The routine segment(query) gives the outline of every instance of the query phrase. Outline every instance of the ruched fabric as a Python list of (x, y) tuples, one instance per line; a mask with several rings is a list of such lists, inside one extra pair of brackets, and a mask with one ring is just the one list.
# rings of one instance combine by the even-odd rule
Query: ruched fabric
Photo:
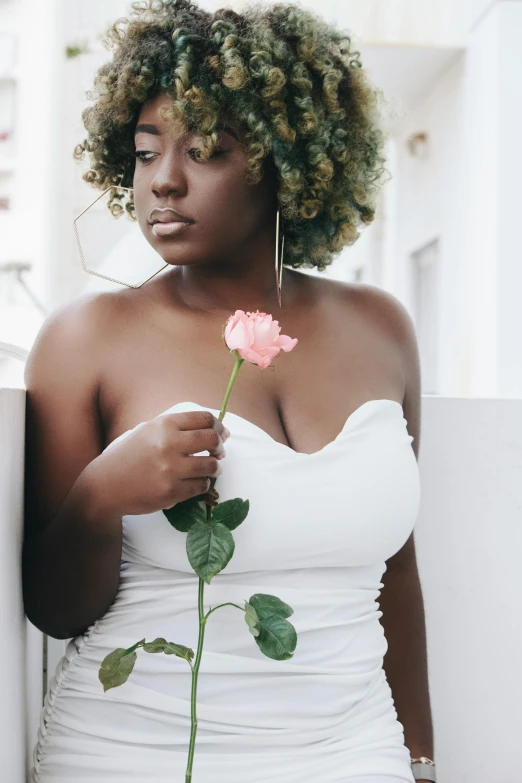
[[(263, 655), (249, 632), (242, 611), (230, 606), (216, 610), (207, 622), (198, 686), (198, 725), (192, 783), (414, 783), (409, 754), (382, 663), (387, 647), (377, 602), (387, 561), (406, 541), (414, 528), (420, 501), (419, 472), (401, 406), (397, 401), (382, 399), (365, 402), (348, 419), (336, 439), (312, 455), (295, 452), (246, 419), (227, 411), (224, 420), (231, 432), (222, 474), (216, 482), (220, 502), (237, 496), (251, 501), (246, 520), (234, 530), (235, 552), (227, 567), (204, 588), (205, 609), (228, 601), (240, 604), (256, 592), (275, 594), (295, 610), (290, 619), (297, 632), (297, 647), (290, 661), (275, 661)], [(186, 535), (171, 527), (162, 512), (124, 517), (120, 587), (111, 608), (83, 634), (69, 641), (45, 697), (30, 778), (30, 783), (117, 783), (184, 783), (190, 728), (190, 669), (185, 660), (140, 651), (128, 682), (105, 693), (97, 675), (102, 660), (111, 650), (160, 636), (197, 649), (197, 578), (186, 557)], [(159, 415), (200, 408), (218, 412), (193, 402), (181, 402)]]

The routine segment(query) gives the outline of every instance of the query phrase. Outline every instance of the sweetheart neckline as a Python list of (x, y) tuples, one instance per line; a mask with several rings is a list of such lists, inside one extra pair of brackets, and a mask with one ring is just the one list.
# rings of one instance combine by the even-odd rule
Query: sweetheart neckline
[[(310, 453), (297, 451), (290, 446), (276, 440), (265, 430), (249, 420), (227, 409), (223, 421), (225, 420), (227, 416), (232, 417), (248, 425), (276, 446), (284, 449), (297, 457), (306, 457), (310, 458), (321, 454), (338, 442), (354, 419), (356, 419), (359, 413), (371, 405), (377, 403), (390, 403), (395, 407), (401, 411), (403, 421), (404, 419), (404, 413), (402, 405), (398, 401), (385, 398), (368, 400), (364, 402), (348, 415), (342, 428), (335, 438), (316, 451)], [(213, 413), (219, 415), (219, 409), (215, 409), (192, 401), (179, 401), (158, 414), (150, 420), (169, 413), (177, 407), (183, 405), (190, 405)], [(143, 421), (122, 433), (109, 444), (106, 449), (116, 441), (142, 424), (147, 423), (147, 421)]]

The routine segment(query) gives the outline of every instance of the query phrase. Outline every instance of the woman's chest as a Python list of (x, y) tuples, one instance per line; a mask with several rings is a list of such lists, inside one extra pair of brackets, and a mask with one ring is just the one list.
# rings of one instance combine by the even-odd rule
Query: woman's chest
[[(303, 318), (281, 324), (282, 332), (298, 338), (297, 346), (288, 354), (281, 353), (267, 369), (261, 369), (255, 363), (244, 362), (235, 382), (228, 409), (256, 424), (275, 440), (300, 452), (312, 453), (335, 438), (348, 416), (367, 400), (385, 398), (400, 401), (404, 397), (402, 359), (390, 336), (360, 318), (349, 319), (341, 309), (332, 305), (330, 315), (309, 313), (309, 321)], [(100, 399), (100, 407), (107, 443), (140, 422), (151, 419), (178, 401), (193, 400), (220, 411), (235, 359), (221, 338), (222, 325), (178, 318), (161, 328), (152, 320), (146, 323), (138, 317), (135, 325), (126, 324), (125, 337), (106, 353)]]
[[(229, 573), (245, 571), (368, 565), (386, 560), (398, 551), (410, 535), (417, 517), (420, 495), (418, 468), (400, 404), (390, 399), (375, 399), (361, 406), (350, 416), (336, 438), (314, 454), (300, 454), (273, 439), (254, 424), (236, 415), (224, 415), (231, 433), (222, 472), (215, 484), (221, 502), (238, 497), (249, 502), (249, 513), (241, 525), (234, 530), (235, 554), (225, 570)], [(124, 517), (124, 559), (162, 568), (193, 573), (186, 555), (186, 535), (172, 527), (160, 510), (152, 514)], [(178, 403), (164, 413), (192, 409), (195, 402)]]

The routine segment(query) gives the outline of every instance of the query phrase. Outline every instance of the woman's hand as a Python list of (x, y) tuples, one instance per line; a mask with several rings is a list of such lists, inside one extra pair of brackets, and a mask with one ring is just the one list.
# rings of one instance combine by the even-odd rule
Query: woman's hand
[[(230, 434), (223, 423), (209, 411), (198, 410), (161, 415), (141, 424), (126, 437), (108, 447), (87, 466), (90, 490), (95, 496), (95, 506), (99, 511), (101, 519), (105, 515), (116, 516), (145, 514), (168, 508), (191, 497), (203, 494), (209, 489), (210, 477), (218, 477), (223, 471), (220, 461), (225, 455), (224, 442)], [(208, 450), (210, 455), (192, 456), (196, 452)]]

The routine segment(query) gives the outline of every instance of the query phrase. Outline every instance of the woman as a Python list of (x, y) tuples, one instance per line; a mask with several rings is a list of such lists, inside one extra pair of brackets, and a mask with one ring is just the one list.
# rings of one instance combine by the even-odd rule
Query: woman
[[(91, 169), (83, 176), (101, 190), (113, 184), (134, 188), (126, 206), (169, 270), (136, 288), (82, 296), (53, 314), (41, 329), (27, 364), (26, 529), (24, 552), (24, 597), (28, 618), (47, 635), (70, 640), (47, 693), (34, 755), (32, 783), (184, 780), (190, 724), (190, 672), (185, 662), (158, 655), (139, 655), (129, 682), (104, 694), (97, 673), (110, 650), (160, 636), (194, 647), (197, 639), (197, 579), (186, 558), (185, 536), (168, 525), (161, 510), (208, 491), (210, 477), (218, 477), (219, 498), (249, 498), (250, 516), (237, 537), (235, 557), (205, 590), (206, 603), (213, 606), (223, 594), (243, 598), (255, 591), (274, 592), (293, 607), (298, 646), (291, 661), (267, 663), (232, 609), (208, 623), (198, 689), (198, 720), (194, 781), (240, 783), (398, 783), (435, 777), (420, 777), (409, 757), (433, 756), (422, 602), (412, 535), (419, 504), (418, 455), (421, 383), (414, 329), (405, 308), (392, 296), (369, 285), (351, 285), (304, 274), (300, 267), (326, 268), (337, 251), (356, 240), (361, 225), (371, 223), (383, 159), (376, 100), (348, 36), (294, 5), (254, 6), (240, 15), (226, 9), (209, 14), (184, 0), (146, 4), (109, 31), (115, 57), (96, 76), (96, 102), (83, 113), (89, 137), (75, 150), (78, 160), (89, 152)], [(271, 312), (300, 344), (266, 373), (247, 361), (238, 377), (224, 425), (217, 417), (232, 366), (220, 336), (224, 320), (236, 310)], [(278, 207), (284, 228), (284, 268), (279, 310), (274, 262)]]

